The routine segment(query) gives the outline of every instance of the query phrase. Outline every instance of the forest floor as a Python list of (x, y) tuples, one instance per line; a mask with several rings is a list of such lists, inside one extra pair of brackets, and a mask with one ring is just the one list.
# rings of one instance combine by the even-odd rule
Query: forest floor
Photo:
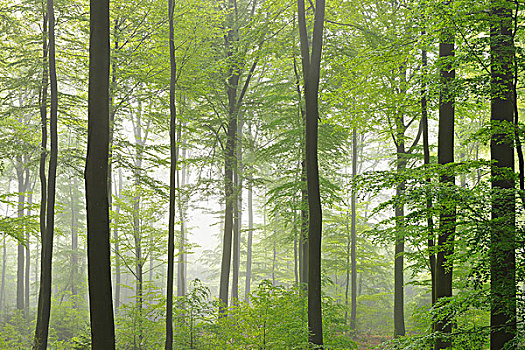
[(362, 334), (364, 335), (359, 335), (356, 340), (359, 346), (358, 349), (361, 350), (367, 350), (374, 349), (379, 345), (384, 342), (388, 340), (388, 337), (375, 335), (366, 335)]

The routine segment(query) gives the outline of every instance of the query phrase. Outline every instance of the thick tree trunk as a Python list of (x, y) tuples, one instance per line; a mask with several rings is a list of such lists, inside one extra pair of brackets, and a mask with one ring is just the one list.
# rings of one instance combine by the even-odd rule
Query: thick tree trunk
[(491, 121), (493, 125), (493, 132), (490, 146), (493, 165), (491, 170), (492, 194), (492, 220), (490, 253), (491, 273), (491, 350), (508, 349), (516, 349), (517, 344), (512, 341), (517, 333), (516, 304), (516, 259), (515, 255), (516, 239), (516, 212), (514, 170), (514, 149), (513, 138), (502, 130), (509, 128), (513, 123), (514, 110), (512, 94), (513, 88), (513, 67), (515, 56), (514, 42), (512, 36), (512, 12), (515, 2), (508, 0), (502, 1), (491, 1), (490, 45), (491, 55)]
[(305, 5), (303, 0), (298, 0), (298, 15), (305, 98), (306, 107), (305, 111), (306, 123), (306, 151), (305, 155), (307, 180), (309, 217), (308, 236), (308, 313), (309, 341), (317, 347), (322, 347), (323, 343), (321, 303), (321, 250), (322, 216), (319, 187), (318, 158), (317, 146), (318, 142), (318, 121), (319, 117), (318, 104), (318, 97), (321, 55), (322, 50), (325, 4), (325, 0), (316, 0), (314, 24), (312, 39), (312, 48), (310, 53), (307, 30)]
[(88, 261), (88, 275), (92, 348), (108, 350), (115, 349), (114, 319), (113, 312), (111, 282), (110, 238), (108, 190), (109, 120), (109, 70), (110, 58), (109, 29), (109, 0), (90, 0), (90, 27), (88, 113), (88, 148), (85, 173), (87, 212), (87, 239)]
[[(453, 84), (455, 76), (455, 72), (450, 61), (454, 56), (454, 37), (450, 29), (444, 28), (442, 34), (442, 38), (439, 47), (439, 57), (443, 60), (440, 71), (441, 81), (439, 112), (438, 155), (438, 164), (445, 165), (454, 162), (454, 105)], [(451, 192), (443, 196), (440, 200), (441, 209), (438, 236), (437, 255), (435, 273), (436, 302), (443, 298), (452, 297), (452, 281), (453, 273), (452, 264), (449, 260), (453, 253), (456, 216), (456, 209)], [(435, 332), (450, 334), (452, 330), (452, 321), (449, 315), (435, 323)], [(454, 175), (448, 174), (441, 174), (440, 179), (441, 186), (447, 186), (452, 192), (455, 179)], [(435, 349), (445, 349), (451, 346), (451, 340), (446, 336), (436, 338)]]
[(52, 270), (52, 259), (54, 228), (55, 193), (58, 150), (58, 127), (57, 118), (58, 98), (56, 68), (55, 55), (55, 26), (54, 7), (53, 0), (47, 0), (47, 11), (49, 18), (49, 57), (50, 99), (51, 104), (50, 111), (50, 158), (48, 170), (47, 197), (45, 229), (45, 233), (42, 238), (41, 261), (41, 272), (37, 320), (33, 349), (43, 350), (47, 349), (48, 331), (50, 314), (51, 300)]
[(169, 206), (168, 219), (169, 223), (168, 230), (168, 256), (167, 279), (166, 326), (165, 350), (172, 350), (173, 346), (173, 295), (174, 273), (175, 228), (175, 215), (176, 209), (175, 196), (177, 156), (176, 133), (176, 111), (175, 98), (176, 76), (177, 70), (175, 56), (174, 31), (174, 21), (173, 19), (175, 4), (174, 0), (168, 0), (169, 41), (170, 69), (170, 94), (169, 98), (170, 114), (170, 177)]

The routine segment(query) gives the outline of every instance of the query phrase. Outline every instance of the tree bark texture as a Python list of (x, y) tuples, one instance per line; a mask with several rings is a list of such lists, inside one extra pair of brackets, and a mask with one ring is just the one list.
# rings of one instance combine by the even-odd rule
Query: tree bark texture
[(312, 47), (310, 52), (306, 21), (306, 13), (304, 0), (298, 0), (298, 17), (303, 75), (306, 111), (305, 115), (306, 119), (306, 166), (309, 216), (308, 237), (308, 257), (309, 261), (308, 272), (308, 313), (309, 341), (317, 347), (322, 347), (323, 343), (321, 303), (321, 249), (322, 215), (319, 186), (318, 159), (318, 121), (319, 117), (318, 104), (318, 98), (321, 55), (322, 51), (325, 5), (325, 0), (316, 0), (314, 23), (312, 38)]
[(515, 51), (512, 35), (512, 11), (515, 2), (507, 0), (491, 1), (490, 43), (491, 59), (491, 120), (494, 130), (492, 134), (490, 144), (492, 167), (491, 173), (492, 191), (492, 219), (490, 257), (491, 271), (491, 325), (490, 350), (509, 349), (515, 349), (517, 344), (511, 342), (517, 334), (516, 305), (516, 259), (515, 255), (516, 215), (514, 168), (514, 150), (513, 137), (505, 133), (501, 127), (508, 127), (513, 123), (514, 111), (512, 92)]
[(58, 97), (55, 52), (55, 21), (53, 0), (47, 0), (47, 13), (49, 17), (49, 70), (50, 92), (50, 157), (48, 171), (47, 196), (46, 210), (45, 233), (42, 238), (40, 287), (38, 301), (37, 321), (33, 349), (46, 350), (47, 346), (51, 301), (52, 269), (52, 259), (54, 228), (54, 219), (56, 176), (58, 152), (58, 126), (57, 119)]
[(85, 173), (87, 212), (88, 283), (89, 287), (90, 315), (92, 346), (94, 350), (110, 350), (115, 349), (115, 338), (111, 280), (110, 241), (109, 209), (108, 194), (109, 126), (109, 73), (110, 55), (109, 0), (90, 0), (90, 34), (89, 67), (88, 114), (88, 146)]
[[(228, 299), (229, 279), (232, 256), (233, 226), (234, 207), (236, 202), (234, 190), (235, 185), (233, 173), (235, 168), (235, 153), (237, 133), (237, 114), (238, 110), (237, 97), (237, 93), (240, 75), (240, 68), (235, 61), (234, 52), (234, 46), (239, 37), (237, 31), (234, 27), (235, 22), (234, 18), (235, 14), (229, 13), (229, 28), (225, 38), (225, 45), (228, 59), (230, 60), (228, 68), (226, 89), (228, 100), (228, 119), (226, 141), (224, 153), (224, 163), (225, 209), (223, 247), (221, 266), (221, 270), (219, 292), (219, 298), (222, 304), (220, 310), (220, 314), (224, 315), (225, 309), (228, 305)], [(228, 8), (232, 13), (237, 7), (236, 0), (228, 0)]]
[[(357, 325), (356, 321), (357, 313), (357, 276), (356, 253), (356, 194), (354, 189), (352, 189), (351, 200), (351, 247), (350, 251), (351, 259), (351, 308), (350, 325), (351, 329), (356, 330)], [(355, 180), (357, 173), (357, 153), (358, 155), (357, 132), (354, 127), (352, 134), (352, 179)]]
[[(455, 111), (453, 86), (455, 75), (455, 71), (450, 60), (454, 58), (454, 35), (450, 28), (444, 28), (439, 46), (439, 56), (442, 61), (440, 71), (440, 81), (441, 85), (440, 92), (439, 115), (438, 146), (438, 164), (446, 165), (454, 162), (454, 127)], [(443, 298), (452, 297), (452, 285), (453, 269), (451, 259), (453, 253), (456, 218), (456, 208), (452, 195), (455, 179), (454, 175), (446, 173), (441, 175), (439, 180), (442, 186), (448, 188), (440, 200), (440, 212), (435, 273), (435, 294), (436, 302)], [(445, 349), (451, 347), (451, 340), (449, 336), (452, 331), (452, 324), (451, 315), (447, 315), (435, 322), (435, 331), (447, 335), (442, 337), (438, 336), (436, 340), (435, 349)]]
[[(427, 90), (426, 83), (427, 53), (426, 49), (422, 49), (422, 79), (423, 79), (421, 91), (421, 121), (423, 129), (423, 155), (424, 165), (430, 165), (430, 150), (429, 139), (428, 116)], [(435, 305), (435, 270), (436, 266), (435, 243), (434, 225), (433, 221), (432, 206), (433, 206), (431, 194), (427, 192), (426, 199), (426, 207), (427, 213), (426, 213), (428, 236), (427, 242), (428, 250), (429, 267), (431, 278), (431, 304)], [(430, 186), (431, 181), (430, 177), (427, 177), (427, 182)], [(422, 32), (422, 36), (424, 36), (426, 32)]]
[(252, 256), (253, 234), (253, 194), (252, 185), (250, 180), (247, 185), (247, 193), (248, 225), (247, 250), (245, 290), (245, 300), (249, 300), (249, 295), (251, 291), (252, 262)]
[(168, 234), (168, 256), (167, 279), (166, 325), (166, 329), (165, 350), (171, 350), (173, 347), (173, 305), (174, 271), (175, 228), (175, 215), (176, 209), (175, 196), (177, 155), (176, 134), (176, 111), (175, 98), (176, 76), (177, 71), (175, 55), (174, 32), (174, 22), (173, 17), (175, 5), (174, 0), (168, 0), (169, 41), (170, 69), (170, 94), (169, 98), (170, 114), (170, 179), (169, 202), (169, 211), (168, 215), (169, 219)]

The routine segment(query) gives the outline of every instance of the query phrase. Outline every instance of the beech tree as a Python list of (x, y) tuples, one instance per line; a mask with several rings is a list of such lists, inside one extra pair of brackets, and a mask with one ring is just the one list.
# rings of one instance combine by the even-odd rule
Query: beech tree
[(325, 9), (325, 0), (316, 0), (314, 23), (311, 47), (309, 43), (306, 20), (306, 12), (304, 0), (298, 0), (297, 4), (300, 39), (305, 101), (306, 138), (305, 136), (306, 148), (305, 158), (306, 162), (306, 174), (308, 194), (308, 212), (309, 216), (308, 235), (308, 320), (310, 334), (309, 341), (317, 346), (323, 346), (321, 299), (321, 248), (322, 218), (319, 182), (317, 146), (318, 142), (318, 125), (319, 113), (318, 100), (321, 58), (323, 39), (323, 33)]
[(115, 337), (111, 282), (110, 239), (108, 189), (109, 119), (109, 66), (110, 62), (109, 29), (109, 0), (90, 0), (89, 90), (88, 95), (88, 148), (86, 161), (85, 176), (87, 211), (87, 224), (88, 274), (92, 345), (92, 349), (115, 349)]
[(514, 116), (513, 91), (513, 68), (515, 57), (515, 50), (512, 32), (514, 26), (512, 12), (515, 5), (512, 1), (498, 0), (490, 2), (490, 17), (491, 91), (491, 106), (490, 115), (492, 132), (490, 144), (490, 149), (492, 165), (491, 174), (492, 200), (490, 245), (491, 311), (490, 326), (491, 324), (490, 343), (491, 350), (502, 349), (516, 349), (517, 345), (513, 340), (517, 333), (516, 304), (516, 208), (514, 170), (514, 139), (507, 130), (513, 125)]

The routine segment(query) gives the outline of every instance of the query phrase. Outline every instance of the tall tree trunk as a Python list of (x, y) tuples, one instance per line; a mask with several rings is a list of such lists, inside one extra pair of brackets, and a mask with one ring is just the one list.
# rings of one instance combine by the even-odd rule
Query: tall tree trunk
[(249, 295), (251, 292), (252, 263), (252, 255), (253, 233), (253, 196), (252, 183), (250, 178), (247, 184), (247, 193), (248, 219), (248, 231), (247, 246), (246, 269), (245, 292), (245, 300), (249, 300)]
[(240, 247), (242, 224), (242, 188), (243, 184), (242, 153), (242, 139), (243, 135), (242, 133), (243, 123), (242, 114), (238, 114), (236, 152), (236, 163), (234, 175), (235, 189), (235, 195), (236, 201), (234, 207), (235, 210), (233, 232), (233, 255), (232, 278), (232, 294), (231, 292), (232, 303), (237, 304), (239, 299), (238, 297), (240, 262)]
[(1, 321), (1, 317), (3, 310), (5, 306), (5, 282), (7, 262), (6, 236), (8, 235), (4, 235), (3, 237), (2, 244), (2, 271), (0, 289), (0, 319)]
[[(23, 156), (17, 156), (15, 165), (18, 183), (18, 193), (17, 214), (20, 230), (20, 237), (24, 237), (24, 225), (22, 225), (24, 214), (25, 195), (24, 193), (26, 190), (25, 186), (24, 169), (25, 165)], [(25, 248), (21, 241), (18, 243), (17, 250), (17, 277), (16, 300), (16, 310), (24, 314), (25, 309), (24, 306), (24, 271), (25, 256), (24, 258)]]
[[(357, 322), (356, 324), (357, 302), (357, 277), (356, 254), (356, 194), (354, 189), (352, 189), (351, 202), (351, 273), (351, 293), (352, 299), (350, 323), (351, 329), (356, 330)], [(354, 127), (352, 135), (352, 179), (355, 180), (357, 173), (357, 153), (358, 155), (357, 132)]]
[[(40, 204), (39, 218), (40, 240), (37, 240), (37, 252), (38, 250), (38, 242), (44, 240), (46, 236), (46, 219), (47, 197), (47, 181), (45, 172), (46, 170), (47, 144), (47, 98), (49, 71), (48, 56), (48, 19), (47, 6), (43, 6), (42, 10), (43, 14), (42, 53), (42, 75), (41, 88), (39, 93), (39, 97), (41, 124), (41, 145), (39, 167), (40, 193), (41, 193)], [(35, 262), (35, 283), (38, 277), (36, 273), (38, 271), (38, 260)], [(37, 318), (40, 311), (40, 300), (39, 302), (37, 312)], [(39, 254), (35, 254), (37, 260)]]
[(168, 230), (168, 256), (167, 279), (166, 326), (165, 350), (172, 350), (173, 346), (173, 295), (174, 273), (175, 226), (175, 215), (176, 209), (175, 196), (177, 156), (176, 133), (176, 109), (175, 100), (176, 76), (177, 70), (175, 56), (174, 31), (174, 21), (173, 19), (175, 4), (174, 0), (168, 0), (169, 41), (170, 69), (170, 90), (169, 94), (170, 118), (170, 179), (169, 202), (169, 208), (168, 219), (169, 223)]
[[(426, 49), (422, 49), (422, 79), (423, 79), (421, 91), (421, 121), (423, 129), (423, 147), (424, 165), (430, 165), (430, 152), (429, 137), (428, 118), (427, 95), (426, 79), (427, 79), (426, 71), (427, 67), (427, 53)], [(431, 302), (433, 306), (436, 300), (435, 287), (435, 279), (436, 257), (434, 249), (435, 239), (432, 209), (432, 198), (429, 191), (426, 195), (426, 207), (427, 213), (426, 213), (428, 236), (427, 242), (429, 254), (428, 255), (431, 278)], [(428, 175), (426, 182), (430, 185), (431, 179)], [(425, 32), (423, 31), (421, 36), (425, 36)]]
[(139, 101), (138, 111), (134, 125), (135, 148), (136, 148), (134, 169), (133, 171), (135, 194), (133, 200), (133, 212), (132, 219), (136, 261), (135, 266), (136, 287), (135, 291), (136, 295), (136, 304), (138, 316), (138, 325), (137, 327), (138, 339), (137, 347), (142, 348), (143, 331), (142, 326), (143, 292), (143, 284), (145, 259), (143, 258), (142, 237), (141, 204), (142, 196), (141, 181), (142, 173), (143, 153), (148, 131), (148, 126), (143, 136), (142, 115), (142, 103)]
[(512, 341), (517, 333), (516, 304), (516, 260), (515, 256), (516, 214), (514, 170), (514, 149), (513, 138), (504, 131), (513, 124), (514, 110), (512, 94), (513, 76), (513, 66), (515, 58), (515, 52), (512, 31), (513, 26), (512, 11), (515, 2), (509, 0), (499, 1), (493, 0), (491, 5), (490, 41), (491, 61), (491, 121), (493, 125), (493, 132), (490, 146), (493, 165), (491, 170), (492, 200), (492, 220), (490, 253), (491, 275), (491, 350), (502, 349), (516, 349), (517, 344)]
[[(345, 214), (345, 230), (347, 243), (346, 246), (346, 259), (345, 264), (346, 268), (345, 275), (345, 312), (344, 319), (345, 325), (348, 324), (348, 313), (349, 297), (351, 278), (351, 238), (351, 234), (349, 221), (348, 208)], [(351, 328), (352, 330), (355, 328)]]
[[(180, 173), (180, 180), (179, 177), (179, 173), (177, 173), (177, 180), (179, 191), (179, 198), (178, 205), (180, 221), (180, 240), (178, 250), (177, 277), (177, 296), (181, 297), (186, 294), (185, 255), (185, 243), (186, 239), (185, 234), (185, 223), (183, 191), (186, 183), (186, 169), (183, 164)], [(182, 159), (186, 159), (186, 150), (183, 146), (182, 131), (182, 123), (180, 123), (178, 133), (179, 147)]]
[[(115, 257), (115, 290), (114, 295), (115, 305), (114, 305), (116, 313), (120, 307), (121, 289), (120, 287), (121, 283), (121, 268), (120, 253), (118, 229), (118, 225), (115, 225), (113, 232), (114, 243)], [(119, 199), (119, 203), (114, 210), (118, 221), (120, 217), (120, 201), (122, 197), (123, 182), (121, 169), (119, 169), (118, 174), (118, 190), (115, 191)]]
[(76, 205), (77, 205), (76, 198), (76, 194), (72, 191), (76, 190), (78, 185), (74, 176), (72, 176), (71, 181), (69, 185), (69, 189), (71, 208), (71, 269), (70, 273), (71, 285), (71, 293), (73, 297), (77, 296), (78, 292), (76, 283), (78, 274), (78, 234), (77, 229), (78, 219)]
[[(24, 288), (25, 286), (24, 301), (25, 313), (26, 317), (29, 317), (30, 307), (30, 267), (31, 263), (30, 250), (30, 235), (29, 230), (26, 230), (26, 244), (27, 242), (25, 253), (25, 275)], [(30, 217), (32, 215), (32, 211), (31, 207), (33, 203), (33, 198), (32, 191), (34, 187), (34, 182), (30, 189), (28, 185), (26, 190), (30, 191), (27, 202), (27, 217)], [(29, 169), (26, 169), (26, 185), (28, 184), (29, 178)]]
[(319, 187), (318, 160), (317, 148), (318, 140), (318, 121), (319, 117), (318, 104), (318, 97), (321, 55), (322, 50), (325, 4), (325, 0), (316, 0), (314, 24), (312, 39), (312, 48), (310, 53), (306, 21), (306, 13), (304, 0), (298, 0), (298, 17), (303, 74), (306, 109), (305, 113), (306, 121), (306, 166), (309, 214), (308, 243), (309, 247), (308, 252), (308, 313), (309, 341), (317, 347), (322, 347), (323, 343), (321, 303), (321, 249), (322, 217)]
[[(229, 14), (229, 28), (225, 38), (225, 42), (227, 57), (232, 61), (228, 70), (227, 84), (226, 88), (228, 100), (228, 120), (226, 140), (224, 165), (225, 205), (225, 214), (223, 246), (219, 292), (219, 298), (222, 304), (220, 310), (220, 315), (224, 314), (225, 309), (228, 305), (228, 298), (229, 278), (232, 252), (234, 207), (236, 202), (234, 189), (235, 187), (233, 174), (236, 164), (235, 154), (237, 134), (237, 115), (238, 109), (237, 98), (237, 92), (240, 75), (239, 68), (233, 59), (234, 51), (234, 46), (238, 39), (237, 30), (233, 28), (235, 23), (234, 16), (237, 14)], [(228, 9), (232, 11), (237, 8), (236, 0), (228, 0)]]
[(306, 164), (304, 158), (304, 151), (303, 154), (303, 159), (301, 163), (302, 170), (301, 174), (301, 230), (299, 242), (299, 246), (300, 276), (300, 282), (302, 287), (306, 292), (308, 281), (308, 269), (309, 257), (308, 236), (309, 219), (308, 212), (308, 199), (306, 169)]
[[(394, 278), (394, 337), (405, 336), (404, 309), (404, 233), (404, 205), (402, 204), (396, 204), (395, 209), (396, 228), (395, 245)], [(406, 154), (404, 137), (406, 129), (402, 115), (396, 117), (396, 133), (397, 147), (396, 172), (402, 176), (406, 169)], [(401, 198), (405, 190), (405, 182), (403, 179), (396, 187), (396, 197)]]
[(41, 272), (37, 321), (33, 348), (43, 350), (47, 349), (48, 331), (50, 314), (51, 300), (52, 270), (52, 260), (54, 224), (55, 195), (57, 162), (58, 152), (58, 127), (57, 118), (58, 98), (56, 68), (55, 51), (55, 26), (54, 7), (53, 0), (47, 0), (47, 13), (49, 17), (49, 67), (50, 89), (50, 158), (48, 170), (47, 196), (45, 233), (42, 238), (41, 259)]
[(110, 238), (108, 191), (107, 184), (108, 179), (109, 131), (109, 76), (110, 52), (109, 35), (109, 0), (90, 0), (90, 27), (88, 113), (88, 148), (85, 172), (87, 212), (87, 240), (88, 262), (88, 275), (92, 348), (108, 350), (115, 349), (115, 338), (111, 283)]
[[(441, 42), (439, 46), (439, 56), (442, 61), (440, 72), (441, 82), (439, 112), (438, 151), (438, 164), (443, 165), (454, 163), (454, 96), (452, 84), (455, 78), (455, 71), (450, 60), (454, 58), (454, 35), (450, 28), (443, 28)], [(456, 209), (452, 195), (455, 179), (454, 175), (446, 173), (440, 176), (440, 185), (448, 187), (449, 192), (439, 199), (441, 209), (438, 235), (437, 254), (435, 273), (436, 302), (443, 298), (452, 297), (452, 281), (453, 273), (452, 264), (449, 260), (453, 253), (453, 249), (456, 218)], [(448, 336), (452, 330), (452, 322), (450, 314), (435, 323), (435, 331), (448, 335), (436, 338), (435, 349), (445, 349), (451, 346), (451, 340)]]

